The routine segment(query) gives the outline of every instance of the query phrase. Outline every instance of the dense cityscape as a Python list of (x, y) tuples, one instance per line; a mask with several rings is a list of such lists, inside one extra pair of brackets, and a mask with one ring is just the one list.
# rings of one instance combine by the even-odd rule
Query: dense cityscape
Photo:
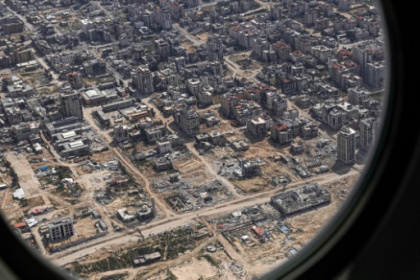
[(77, 278), (105, 280), (133, 279), (255, 279), (296, 255), (335, 214), (356, 183), (367, 161), (380, 124), (386, 70), (384, 40), (378, 9), (369, 0), (283, 0), (275, 1), (249, 0), (100, 0), (0, 0), (0, 194), (1, 212), (16, 234), (38, 253)]

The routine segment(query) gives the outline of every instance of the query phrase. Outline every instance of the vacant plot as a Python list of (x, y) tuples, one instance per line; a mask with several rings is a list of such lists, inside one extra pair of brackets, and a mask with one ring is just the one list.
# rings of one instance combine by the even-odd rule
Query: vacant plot
[(38, 87), (40, 86), (49, 84), (50, 82), (49, 78), (45, 75), (45, 72), (41, 70), (36, 70), (38, 71), (20, 73), (18, 74), (24, 82), (26, 82), (30, 84), (34, 87)]
[(181, 42), (181, 44), (184, 48), (185, 47), (187, 53), (191, 53), (195, 51), (197, 49), (187, 41), (183, 41), (185, 42)]
[(209, 33), (207, 32), (203, 32), (205, 33), (200, 33), (195, 36), (198, 37), (200, 40), (201, 41), (204, 43), (206, 43), (208, 39)]
[(213, 266), (206, 258), (201, 258), (201, 260), (194, 258), (188, 262), (170, 269), (173, 274), (179, 279), (192, 280), (202, 279), (206, 279), (210, 277), (213, 277), (217, 275), (218, 271), (217, 267)]
[(182, 159), (174, 162), (173, 164), (174, 168), (178, 170), (181, 174), (182, 178), (187, 179), (192, 185), (197, 184), (201, 184), (210, 180), (214, 180), (214, 176), (213, 176), (207, 171), (206, 166), (195, 157), (190, 157), (188, 158)]

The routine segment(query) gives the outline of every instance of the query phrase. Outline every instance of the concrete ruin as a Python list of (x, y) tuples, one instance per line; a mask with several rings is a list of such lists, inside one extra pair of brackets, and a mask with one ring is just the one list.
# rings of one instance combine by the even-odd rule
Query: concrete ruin
[(329, 204), (331, 200), (331, 195), (319, 185), (315, 183), (306, 185), (298, 189), (279, 194), (271, 197), (271, 203), (284, 217), (298, 214), (315, 209), (315, 208), (324, 206)]

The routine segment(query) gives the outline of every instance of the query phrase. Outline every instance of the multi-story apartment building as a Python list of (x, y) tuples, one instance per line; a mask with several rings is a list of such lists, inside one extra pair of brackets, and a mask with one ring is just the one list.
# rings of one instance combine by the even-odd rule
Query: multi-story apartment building
[(337, 160), (345, 164), (351, 164), (355, 162), (356, 156), (356, 131), (346, 126), (344, 126), (340, 131), (337, 136)]
[(224, 46), (223, 45), (222, 39), (218, 34), (214, 34), (209, 36), (206, 44), (207, 48), (207, 56), (209, 61), (223, 61), (224, 58), (223, 53)]
[(153, 77), (152, 73), (149, 68), (148, 65), (142, 65), (144, 66), (139, 66), (133, 74), (132, 79), (133, 84), (144, 94), (149, 94), (154, 92)]
[(83, 115), (82, 106), (80, 95), (78, 92), (72, 91), (73, 92), (64, 93), (66, 92), (61, 92), (59, 97), (61, 106), (62, 114), (64, 118), (70, 117), (73, 116), (81, 120), (83, 119)]
[(60, 219), (48, 224), (49, 233), (51, 241), (55, 241), (65, 239), (70, 237), (74, 235), (73, 219), (69, 218), (64, 218), (66, 219)]

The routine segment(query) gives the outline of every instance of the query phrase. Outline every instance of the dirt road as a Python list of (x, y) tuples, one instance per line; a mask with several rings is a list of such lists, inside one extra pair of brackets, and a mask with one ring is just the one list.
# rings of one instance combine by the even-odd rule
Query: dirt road
[[(134, 178), (138, 182), (139, 182), (150, 197), (155, 197), (151, 189), (149, 180), (133, 165), (131, 161), (127, 156), (122, 154), (116, 147), (109, 146), (110, 150), (112, 150), (116, 156), (120, 161), (126, 169)], [(107, 143), (111, 143), (113, 140), (111, 136), (106, 132), (97, 128), (96, 123), (91, 114), (92, 110), (88, 110), (84, 108), (84, 118), (89, 124)], [(164, 214), (164, 216), (173, 216), (173, 212), (167, 207), (165, 203), (160, 200), (156, 197), (155, 200), (156, 205)]]
[[(195, 218), (201, 218), (232, 212), (239, 209), (269, 202), (271, 196), (282, 191), (279, 189), (275, 189), (251, 196), (239, 198), (235, 200), (223, 203), (213, 207), (200, 209), (199, 211), (180, 214), (173, 218), (166, 218), (163, 220), (153, 222), (148, 225), (139, 227), (141, 230), (143, 236), (147, 238), (151, 235), (154, 235), (180, 227), (190, 223)], [(92, 254), (92, 253), (101, 248), (113, 245), (125, 244), (131, 241), (135, 242), (140, 238), (132, 235), (126, 235), (128, 236), (117, 237), (105, 242), (101, 242), (97, 245), (74, 252), (64, 256), (63, 253), (58, 259), (54, 256), (51, 257), (57, 265), (64, 265), (74, 261), (86, 255)], [(352, 169), (348, 174), (344, 175), (330, 174), (326, 174), (317, 178), (318, 179), (312, 178), (288, 185), (288, 190), (293, 190), (308, 182), (316, 181), (320, 184), (324, 184), (358, 174), (360, 173)]]
[(193, 148), (194, 143), (187, 143), (186, 145), (189, 150), (207, 167), (208, 172), (210, 172), (214, 177), (225, 185), (230, 191), (234, 196), (234, 199), (242, 195), (238, 194), (235, 187), (230, 181), (223, 177), (218, 174), (217, 173), (213, 168), (212, 164), (202, 158), (194, 147)]

